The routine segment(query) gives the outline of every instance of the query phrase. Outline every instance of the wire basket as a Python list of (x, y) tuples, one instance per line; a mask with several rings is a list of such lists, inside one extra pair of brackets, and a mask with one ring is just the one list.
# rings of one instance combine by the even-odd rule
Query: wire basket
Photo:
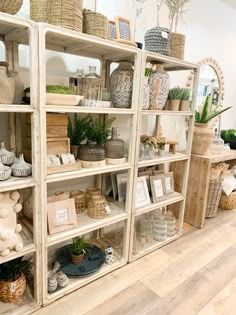
[(106, 39), (109, 39), (109, 26), (107, 17), (99, 13), (92, 11), (84, 9), (83, 12), (83, 32), (87, 34), (99, 37)]
[(48, 23), (80, 32), (82, 32), (83, 20), (83, 16), (82, 12), (83, 8), (83, 1), (81, 0), (51, 0), (48, 2), (47, 11)]
[(219, 206), (219, 208), (226, 210), (231, 210), (235, 208), (236, 208), (236, 191), (234, 191), (228, 196), (224, 193), (222, 192), (220, 201)]
[(170, 46), (170, 56), (177, 58), (181, 60), (185, 59), (184, 58), (185, 42), (185, 35), (178, 33), (171, 33)]
[(22, 272), (20, 276), (16, 281), (0, 281), (0, 300), (6, 303), (15, 303), (21, 300), (22, 297), (24, 293), (26, 286), (26, 279), (24, 274)]
[(85, 195), (83, 191), (72, 191), (70, 194), (70, 198), (74, 198), (75, 202), (76, 213), (79, 214), (79, 213), (83, 213), (85, 210)]
[(14, 15), (15, 14), (19, 11), (23, 3), (23, 0), (3, 0), (5, 1), (0, 1), (0, 12), (2, 12)]
[(106, 208), (108, 204), (104, 196), (100, 195), (93, 195), (88, 201), (87, 214), (92, 218), (99, 219), (103, 218), (108, 215)]
[(218, 208), (220, 200), (222, 189), (222, 181), (220, 180), (210, 180), (209, 187), (207, 203), (206, 211), (206, 215), (205, 215), (207, 218), (212, 217), (214, 217), (217, 213)]
[(47, 22), (47, 6), (49, 2), (50, 1), (44, 0), (31, 0), (30, 3), (30, 19), (35, 21), (38, 22)]

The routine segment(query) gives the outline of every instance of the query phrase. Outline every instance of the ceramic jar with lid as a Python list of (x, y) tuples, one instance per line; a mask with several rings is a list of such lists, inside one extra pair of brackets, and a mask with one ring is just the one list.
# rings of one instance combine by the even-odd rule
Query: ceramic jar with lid
[(8, 77), (7, 74), (7, 70), (8, 64), (4, 62), (1, 62), (0, 65), (0, 104), (13, 104), (14, 99), (15, 87), (15, 83), (13, 79)]
[(13, 164), (15, 156), (14, 152), (8, 151), (5, 147), (5, 145), (3, 141), (1, 141), (0, 144), (0, 158), (3, 164), (9, 166)]

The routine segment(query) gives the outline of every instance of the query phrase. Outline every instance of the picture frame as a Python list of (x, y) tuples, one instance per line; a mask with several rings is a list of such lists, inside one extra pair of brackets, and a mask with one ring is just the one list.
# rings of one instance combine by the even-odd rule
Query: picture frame
[(153, 176), (160, 175), (164, 175), (165, 171), (164, 173), (164, 170), (153, 170), (152, 173)]
[(118, 193), (117, 182), (116, 175), (119, 173), (115, 172), (111, 172), (111, 181), (112, 187), (113, 199), (116, 200), (118, 199)]
[(117, 175), (116, 173), (117, 185), (118, 197), (118, 201), (125, 201), (126, 199), (126, 191), (127, 185), (128, 173), (118, 173)]
[(149, 193), (151, 193), (150, 177), (151, 176), (153, 175), (152, 170), (147, 170), (145, 171), (139, 171), (138, 173), (138, 177), (140, 177), (145, 176), (147, 183)]
[(47, 204), (48, 226), (48, 231), (50, 235), (54, 234), (71, 229), (77, 227), (77, 219), (75, 205), (74, 198), (70, 198), (70, 199), (63, 200), (49, 203)]
[(174, 193), (174, 177), (173, 172), (169, 172), (164, 174), (164, 190), (165, 194), (169, 194)]
[(115, 16), (116, 35), (116, 37), (117, 40), (122, 40), (131, 42), (132, 41), (131, 30), (131, 24), (130, 20), (127, 19), (123, 17), (117, 16)]
[(159, 202), (159, 201), (164, 199), (165, 192), (164, 187), (164, 174), (162, 175), (158, 175), (152, 176), (150, 177), (151, 189), (153, 202), (155, 203)]
[(148, 190), (147, 182), (146, 180), (146, 176), (141, 176), (137, 178), (136, 185), (136, 191), (135, 204), (135, 208), (139, 208), (147, 205), (151, 203), (150, 196)]
[(108, 23), (109, 30), (109, 34), (110, 40), (115, 40), (117, 38), (116, 25), (115, 21), (111, 20), (109, 20)]

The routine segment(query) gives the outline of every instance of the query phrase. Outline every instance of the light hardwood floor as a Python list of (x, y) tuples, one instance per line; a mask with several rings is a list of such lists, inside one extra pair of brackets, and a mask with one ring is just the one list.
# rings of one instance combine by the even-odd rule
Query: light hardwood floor
[(58, 315), (133, 315), (236, 315), (236, 210), (219, 212), (216, 217), (206, 221), (205, 228), (201, 230), (193, 228), (188, 229), (182, 238), (96, 281), (72, 293), (33, 314), (40, 315), (47, 314)]

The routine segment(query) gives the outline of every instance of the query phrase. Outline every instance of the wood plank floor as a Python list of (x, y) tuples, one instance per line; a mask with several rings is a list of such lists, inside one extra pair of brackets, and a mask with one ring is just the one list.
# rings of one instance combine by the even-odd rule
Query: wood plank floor
[(205, 228), (201, 230), (193, 228), (188, 229), (182, 238), (122, 268), (66, 296), (52, 304), (37, 311), (34, 315), (42, 315), (46, 314), (55, 315), (157, 315), (236, 315), (236, 210), (232, 211), (222, 211), (214, 218), (206, 220)]

